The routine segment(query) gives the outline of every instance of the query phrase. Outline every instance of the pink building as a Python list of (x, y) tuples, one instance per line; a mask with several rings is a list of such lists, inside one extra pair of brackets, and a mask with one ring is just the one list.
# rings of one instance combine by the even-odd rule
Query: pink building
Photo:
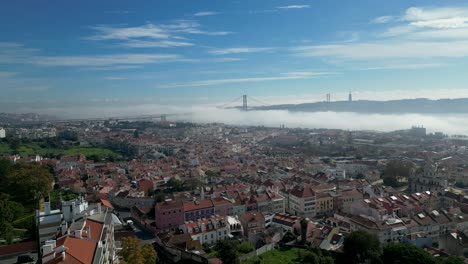
[(170, 230), (177, 228), (184, 223), (184, 205), (182, 201), (164, 201), (166, 202), (157, 203), (155, 209), (155, 215), (156, 227), (161, 230), (165, 231)]

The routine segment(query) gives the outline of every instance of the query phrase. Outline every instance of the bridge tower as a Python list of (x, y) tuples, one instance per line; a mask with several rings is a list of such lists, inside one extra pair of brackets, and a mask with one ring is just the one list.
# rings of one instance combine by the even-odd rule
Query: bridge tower
[(245, 110), (243, 111), (247, 110), (248, 106), (247, 101), (247, 95), (243, 95), (242, 98), (243, 96), (243, 103), (242, 110)]

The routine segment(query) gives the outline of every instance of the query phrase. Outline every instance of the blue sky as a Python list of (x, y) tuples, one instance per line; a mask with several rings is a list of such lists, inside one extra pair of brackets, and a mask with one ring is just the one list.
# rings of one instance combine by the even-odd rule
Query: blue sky
[(4, 106), (35, 105), (122, 103), (164, 103), (176, 105), (209, 104), (221, 104), (245, 93), (268, 103), (286, 103), (323, 100), (326, 93), (332, 93), (332, 99), (345, 99), (348, 92), (352, 91), (356, 99), (377, 99), (411, 97), (455, 97), (468, 96), (467, 58), (468, 54), (468, 4), (464, 1), (308, 1), (304, 0), (288, 1), (218, 1), (179, 1), (175, 0), (159, 1), (26, 1), (3, 1), (0, 8), (0, 103)]

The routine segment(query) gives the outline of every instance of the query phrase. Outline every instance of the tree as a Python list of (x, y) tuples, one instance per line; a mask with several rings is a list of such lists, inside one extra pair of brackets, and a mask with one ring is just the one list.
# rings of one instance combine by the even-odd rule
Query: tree
[(216, 243), (215, 248), (215, 249), (218, 253), (219, 258), (221, 259), (223, 264), (238, 264), (239, 262), (238, 258), (237, 257), (237, 252), (238, 242), (230, 240), (221, 240)]
[(413, 172), (414, 168), (414, 164), (413, 163), (409, 161), (399, 160), (390, 160), (392, 161), (388, 162), (384, 171), (384, 175), (386, 176), (403, 177), (407, 178), (411, 176)]
[(305, 244), (305, 243), (307, 239), (307, 232), (309, 221), (304, 218), (300, 221), (301, 235), (301, 244)]
[(397, 178), (395, 177), (397, 176), (384, 176), (383, 179), (383, 184), (386, 186), (388, 186), (396, 188), (401, 187), (401, 185)]
[(142, 248), (143, 263), (146, 264), (155, 264), (157, 261), (157, 254), (154, 248), (151, 244), (145, 244)]
[(19, 139), (15, 138), (14, 138), (10, 140), (10, 146), (9, 144), (11, 151), (12, 149), (12, 154), (18, 154), (19, 146), (20, 148), (20, 143), (21, 143)]
[(333, 258), (329, 256), (325, 256), (321, 254), (321, 252), (316, 253), (311, 251), (307, 251), (306, 253), (301, 256), (300, 261), (301, 259), (300, 263), (309, 264), (334, 264), (334, 260)]
[(381, 258), (384, 264), (391, 264), (395, 263), (406, 264), (436, 264), (435, 260), (431, 254), (420, 248), (416, 246), (410, 244), (400, 243), (392, 243), (384, 247), (383, 252)]
[(237, 249), (239, 253), (245, 254), (251, 252), (255, 250), (255, 247), (251, 244), (253, 243), (251, 243), (247, 241), (248, 242), (244, 242), (239, 245)]
[(183, 191), (184, 189), (184, 185), (182, 181), (175, 178), (170, 178), (166, 184), (166, 187), (172, 191), (170, 192), (176, 192)]
[(288, 230), (283, 237), (281, 241), (283, 243), (288, 243), (296, 239), (296, 237), (292, 232)]
[(376, 236), (367, 232), (363, 231), (353, 231), (345, 238), (343, 251), (350, 263), (361, 263), (365, 261), (369, 260), (373, 261), (377, 259), (380, 254), (381, 250), (380, 246), (380, 242)]
[(464, 264), (464, 259), (460, 257), (452, 256), (448, 257), (442, 258), (437, 258), (436, 261), (437, 264)]
[(23, 163), (18, 165), (14, 172), (10, 175), (8, 180), (9, 184), (9, 188), (14, 191), (9, 193), (14, 197), (16, 201), (28, 201), (35, 200), (37, 201), (42, 198), (47, 197), (52, 190), (53, 177), (48, 168), (39, 164), (35, 163)]
[(124, 261), (128, 263), (141, 264), (143, 264), (143, 257), (140, 242), (139, 240), (133, 237), (130, 237), (123, 239), (122, 245), (122, 249), (120, 252), (120, 254)]
[(13, 238), (13, 227), (11, 223), (19, 216), (22, 214), (23, 208), (21, 204), (14, 202), (9, 200), (9, 195), (2, 193), (0, 193), (0, 237), (4, 238), (8, 242), (6, 243), (11, 243)]
[(8, 181), (9, 177), (13, 171), (14, 167), (12, 162), (6, 159), (0, 159), (0, 191), (6, 192), (8, 189)]
[(123, 262), (134, 264), (155, 264), (157, 261), (157, 254), (152, 245), (147, 244), (142, 247), (140, 240), (133, 237), (128, 237), (123, 240), (122, 246), (122, 250), (120, 251), (120, 255), (123, 259)]

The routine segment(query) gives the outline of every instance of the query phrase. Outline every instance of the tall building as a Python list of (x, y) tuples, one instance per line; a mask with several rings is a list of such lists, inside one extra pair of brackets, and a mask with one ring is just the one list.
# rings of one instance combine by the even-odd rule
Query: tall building
[(351, 102), (352, 102), (352, 93), (350, 92), (348, 97), (348, 101)]
[(0, 139), (3, 138), (7, 137), (6, 136), (6, 133), (5, 129), (1, 128), (0, 129)]

